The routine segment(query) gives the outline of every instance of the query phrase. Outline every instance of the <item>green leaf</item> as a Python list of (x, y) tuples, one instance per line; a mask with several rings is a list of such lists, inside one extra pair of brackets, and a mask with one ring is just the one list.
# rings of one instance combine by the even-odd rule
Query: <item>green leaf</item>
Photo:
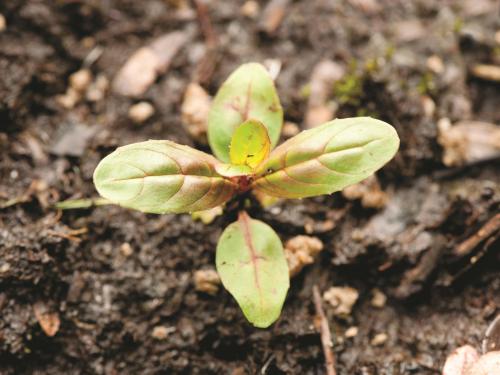
[(220, 88), (213, 101), (208, 120), (208, 140), (214, 154), (222, 161), (228, 163), (230, 159), (229, 151), (232, 134), (238, 125), (250, 119), (260, 121), (267, 129), (272, 148), (278, 142), (283, 121), (283, 111), (273, 81), (267, 71), (260, 63), (249, 63), (241, 66), (230, 75)]
[(252, 219), (244, 211), (239, 214), (238, 221), (229, 225), (224, 231), (219, 241), (216, 253), (216, 266), (224, 286), (235, 298), (247, 319), (256, 327), (265, 328), (278, 319), (289, 287), (289, 271), (280, 239), (270, 226), (260, 221)]
[(230, 159), (232, 164), (237, 165), (246, 165), (253, 169), (263, 162), (268, 157), (270, 150), (270, 142), (267, 130), (263, 124), (258, 121), (252, 120), (247, 120), (236, 128), (231, 139), (230, 150)]
[(368, 177), (394, 157), (399, 147), (399, 139), (394, 127), (382, 121), (367, 117), (359, 117), (334, 120), (312, 129), (304, 131), (284, 143), (274, 150), (267, 161), (259, 166), (253, 186), (258, 190), (273, 196), (289, 198), (301, 198), (333, 193)]
[(210, 209), (227, 201), (235, 192), (236, 186), (228, 180), (223, 178), (217, 174), (215, 168), (219, 162), (211, 156), (200, 151), (169, 141), (161, 141), (151, 140), (121, 147), (103, 159), (97, 167), (94, 173), (94, 183), (101, 196), (116, 204), (148, 213), (185, 212), (190, 212)]

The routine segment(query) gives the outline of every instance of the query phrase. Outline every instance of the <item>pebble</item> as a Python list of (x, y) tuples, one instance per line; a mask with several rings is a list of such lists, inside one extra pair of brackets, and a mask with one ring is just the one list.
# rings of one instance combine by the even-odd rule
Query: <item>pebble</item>
[(5, 273), (7, 273), (10, 269), (10, 264), (8, 263), (3, 263), (0, 267), (0, 274)]
[(120, 246), (120, 251), (123, 256), (128, 257), (132, 255), (133, 251), (132, 247), (131, 246), (127, 241)]
[(212, 269), (207, 269), (203, 270), (199, 270), (195, 271), (194, 276), (194, 283), (196, 291), (204, 292), (211, 295), (215, 295), (218, 291), (221, 283), (220, 277), (216, 271)]
[(176, 330), (175, 327), (155, 326), (153, 329), (152, 333), (152, 337), (155, 339), (159, 340), (163, 340), (167, 338), (169, 334), (174, 332)]
[(439, 56), (435, 55), (431, 55), (433, 56), (428, 57), (426, 64), (428, 69), (432, 71), (432, 72), (436, 74), (440, 74), (444, 72), (444, 64), (442, 60)]
[(328, 302), (334, 308), (333, 313), (336, 315), (348, 315), (351, 313), (352, 309), (358, 298), (359, 294), (357, 290), (351, 287), (332, 287), (323, 294), (323, 299)]
[(313, 263), (317, 254), (323, 250), (324, 246), (320, 239), (316, 237), (302, 235), (291, 238), (285, 245), (285, 254), (288, 264), (290, 276), (293, 276), (297, 274), (307, 265)]
[(260, 6), (258, 2), (253, 0), (249, 0), (244, 3), (240, 10), (242, 15), (249, 18), (256, 18), (258, 15), (260, 10)]
[(371, 345), (374, 346), (380, 346), (384, 344), (387, 340), (388, 339), (388, 335), (385, 333), (379, 333), (375, 335), (371, 341)]
[(352, 338), (356, 336), (357, 336), (359, 330), (358, 327), (354, 326), (353, 326), (351, 327), (350, 327), (345, 331), (344, 336), (347, 338)]
[(387, 298), (385, 294), (379, 290), (378, 289), (374, 289), (372, 293), (373, 293), (373, 295), (371, 301), (371, 305), (374, 307), (379, 308), (383, 308), (386, 304)]
[(81, 69), (71, 74), (69, 78), (69, 83), (71, 88), (78, 92), (82, 92), (86, 91), (86, 90), (91, 83), (93, 78), (92, 76), (92, 72), (88, 69)]
[(142, 124), (147, 120), (154, 114), (155, 110), (152, 104), (148, 102), (143, 101), (135, 104), (130, 107), (128, 113), (128, 117), (134, 122), (138, 124)]
[(182, 118), (182, 123), (187, 132), (197, 141), (201, 143), (206, 143), (206, 136), (208, 125), (207, 120), (211, 105), (211, 98), (204, 88), (197, 83), (193, 82), (187, 86), (181, 108)]
[(282, 135), (286, 138), (290, 138), (296, 135), (300, 132), (300, 129), (296, 123), (290, 122), (288, 121), (284, 123), (282, 131)]

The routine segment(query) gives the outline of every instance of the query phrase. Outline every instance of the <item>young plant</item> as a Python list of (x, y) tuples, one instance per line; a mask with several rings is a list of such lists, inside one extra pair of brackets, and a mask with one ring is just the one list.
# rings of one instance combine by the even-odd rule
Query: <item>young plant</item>
[[(393, 127), (384, 122), (368, 117), (337, 119), (298, 134), (271, 151), (278, 141), (283, 121), (283, 111), (272, 80), (264, 67), (256, 63), (249, 63), (241, 66), (227, 79), (215, 96), (208, 120), (208, 137), (211, 148), (218, 159), (198, 150), (166, 140), (151, 140), (120, 147), (101, 161), (94, 172), (94, 183), (101, 196), (118, 205), (149, 213), (188, 213), (212, 208), (223, 204), (233, 197), (253, 189), (271, 196), (287, 198), (302, 198), (332, 193), (366, 178), (387, 163), (395, 154), (399, 146), (399, 138)], [(229, 225), (220, 236), (216, 251), (216, 266), (224, 286), (235, 298), (247, 319), (257, 327), (268, 327), (279, 317), (289, 286), (289, 273), (281, 241), (272, 228), (263, 222), (252, 218), (242, 209), (237, 221)]]

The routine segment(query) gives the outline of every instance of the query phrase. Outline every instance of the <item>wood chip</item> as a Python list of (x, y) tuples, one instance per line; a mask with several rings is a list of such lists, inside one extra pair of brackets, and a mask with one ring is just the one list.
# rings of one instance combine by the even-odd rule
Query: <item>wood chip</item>
[(380, 346), (384, 344), (388, 339), (388, 335), (385, 333), (377, 333), (373, 338), (370, 343), (373, 346)]
[(485, 337), (482, 343), (482, 349), (483, 353), (487, 353), (485, 352), (500, 350), (500, 315), (498, 315), (489, 326), (485, 334)]
[(6, 30), (7, 24), (5, 17), (1, 14), (0, 15), (0, 32), (2, 32)]
[(119, 71), (114, 79), (112, 86), (114, 92), (121, 95), (132, 97), (138, 97), (144, 94), (152, 83), (155, 81), (158, 75), (163, 74), (168, 70), (172, 60), (181, 48), (186, 44), (188, 37), (186, 33), (180, 31), (176, 31), (162, 36), (156, 39), (149, 45), (141, 48), (134, 52)]
[(58, 313), (53, 311), (50, 311), (48, 307), (42, 302), (37, 302), (33, 307), (35, 316), (42, 329), (47, 336), (51, 337), (55, 335), (58, 331), (60, 326), (60, 321)]

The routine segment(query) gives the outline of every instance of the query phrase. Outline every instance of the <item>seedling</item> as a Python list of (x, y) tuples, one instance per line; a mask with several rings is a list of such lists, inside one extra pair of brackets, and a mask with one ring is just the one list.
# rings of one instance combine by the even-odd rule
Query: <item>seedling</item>
[[(101, 161), (94, 172), (94, 183), (101, 196), (118, 205), (149, 213), (190, 213), (219, 206), (234, 197), (240, 197), (251, 189), (274, 197), (289, 198), (303, 198), (332, 193), (366, 178), (387, 163), (395, 154), (399, 146), (399, 138), (393, 127), (384, 122), (368, 117), (337, 119), (298, 134), (271, 151), (278, 141), (283, 121), (283, 111), (272, 80), (264, 67), (256, 63), (250, 63), (241, 66), (227, 79), (215, 96), (208, 120), (208, 141), (217, 159), (206, 153), (166, 140), (151, 140), (120, 147)], [(216, 266), (224, 286), (235, 298), (247, 319), (257, 327), (267, 328), (279, 317), (289, 286), (289, 273), (281, 241), (273, 229), (263, 222), (251, 218), (241, 209), (237, 221), (229, 225), (220, 236), (216, 251)]]

